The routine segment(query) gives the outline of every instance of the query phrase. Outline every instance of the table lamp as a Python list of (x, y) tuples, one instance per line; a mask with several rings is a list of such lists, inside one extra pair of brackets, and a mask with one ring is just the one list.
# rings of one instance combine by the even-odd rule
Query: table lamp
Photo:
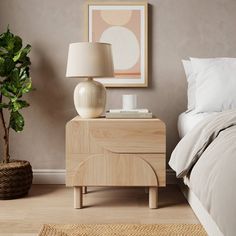
[(93, 80), (93, 78), (99, 78), (114, 77), (114, 72), (113, 61), (112, 57), (111, 44), (94, 42), (79, 42), (70, 44), (69, 47), (66, 76), (67, 77), (87, 78), (87, 80), (79, 83), (76, 87), (74, 91), (74, 103), (77, 113), (83, 118), (93, 118), (98, 117), (104, 112), (106, 103), (106, 90), (103, 84), (99, 82)]

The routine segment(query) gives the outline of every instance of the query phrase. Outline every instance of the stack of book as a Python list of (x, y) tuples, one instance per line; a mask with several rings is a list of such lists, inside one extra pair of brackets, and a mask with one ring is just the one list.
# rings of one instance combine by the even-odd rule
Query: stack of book
[(145, 118), (145, 119), (154, 117), (153, 116), (152, 113), (147, 109), (134, 109), (130, 110), (116, 109), (112, 109), (106, 112), (106, 118), (111, 119), (115, 119), (119, 118), (126, 119), (141, 119)]

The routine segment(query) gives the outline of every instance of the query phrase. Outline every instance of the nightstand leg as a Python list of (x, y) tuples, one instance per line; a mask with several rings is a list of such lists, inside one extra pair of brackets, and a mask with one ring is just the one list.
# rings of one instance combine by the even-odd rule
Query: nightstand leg
[(74, 188), (74, 208), (82, 208), (83, 199), (82, 192), (82, 187), (76, 186)]
[(149, 208), (154, 209), (156, 209), (158, 206), (158, 188), (156, 187), (149, 187)]
[(83, 194), (86, 194), (87, 192), (87, 187), (85, 186), (83, 186), (82, 189)]

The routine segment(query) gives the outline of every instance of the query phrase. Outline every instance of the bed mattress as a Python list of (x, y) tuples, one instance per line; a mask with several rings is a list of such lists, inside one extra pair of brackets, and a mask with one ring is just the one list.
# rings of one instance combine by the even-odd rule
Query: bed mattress
[(216, 114), (216, 112), (206, 113), (197, 113), (197, 114), (193, 111), (189, 111), (191, 112), (184, 112), (179, 115), (178, 120), (178, 129), (179, 137), (182, 138), (191, 130), (201, 121), (207, 117), (211, 116), (215, 114)]

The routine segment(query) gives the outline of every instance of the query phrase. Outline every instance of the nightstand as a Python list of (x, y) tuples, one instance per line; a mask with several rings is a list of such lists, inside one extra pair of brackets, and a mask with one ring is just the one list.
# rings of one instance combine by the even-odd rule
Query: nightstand
[(145, 187), (149, 187), (149, 208), (157, 208), (158, 204), (158, 186), (166, 186), (166, 137), (165, 124), (160, 120), (155, 118), (151, 119), (108, 119), (104, 118), (88, 119), (84, 119), (77, 116), (66, 124), (66, 185), (69, 187), (74, 187), (74, 208), (82, 208), (82, 187), (93, 186), (125, 186), (129, 187), (134, 186)]

